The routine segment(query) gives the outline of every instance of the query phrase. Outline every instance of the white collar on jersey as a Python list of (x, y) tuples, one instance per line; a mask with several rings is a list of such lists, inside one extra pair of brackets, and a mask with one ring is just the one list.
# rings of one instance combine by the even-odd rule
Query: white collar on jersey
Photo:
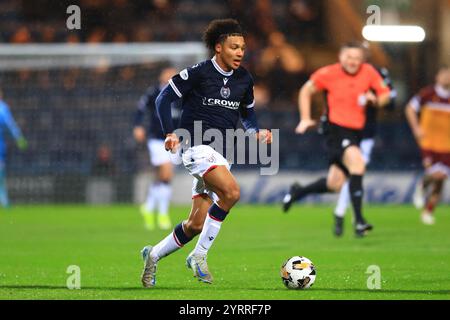
[(448, 99), (450, 98), (450, 90), (448, 90), (443, 87), (439, 85), (435, 85), (435, 90), (436, 92), (441, 98)]
[(216, 70), (220, 73), (225, 76), (231, 76), (233, 74), (234, 70), (232, 70), (228, 72), (224, 71), (217, 63), (216, 60), (216, 56), (214, 56), (211, 60), (211, 61), (213, 64)]

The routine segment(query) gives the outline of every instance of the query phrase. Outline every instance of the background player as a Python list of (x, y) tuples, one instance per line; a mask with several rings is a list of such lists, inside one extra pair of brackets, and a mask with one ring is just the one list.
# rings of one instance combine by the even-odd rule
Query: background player
[(419, 92), (419, 94), (412, 98), (405, 110), (407, 119), (416, 140), (421, 150), (423, 159), (423, 165), (425, 169), (425, 173), (423, 177), (417, 185), (414, 197), (414, 202), (417, 208), (422, 210), (421, 219), (424, 224), (431, 225), (435, 223), (435, 219), (433, 214), (436, 206), (440, 200), (445, 181), (450, 175), (450, 67), (444, 66), (438, 72), (436, 78), (436, 84), (425, 88)]
[[(360, 147), (366, 166), (370, 163), (373, 148), (375, 144), (375, 137), (377, 133), (377, 122), (378, 108), (369, 104), (366, 108), (366, 123), (362, 135), (362, 140), (360, 144)], [(344, 217), (350, 201), (349, 182), (347, 180), (340, 191), (337, 204), (334, 211), (335, 222), (334, 233), (337, 237), (343, 235)], [(385, 68), (377, 68), (377, 70), (391, 91), (389, 104), (385, 108), (393, 110), (395, 106), (395, 99), (397, 95), (396, 90), (393, 88), (392, 81), (389, 75), (389, 71)], [(376, 93), (372, 90), (371, 90), (374, 94)]]
[[(142, 143), (147, 139), (147, 144), (149, 152), (151, 164), (156, 168), (156, 175), (155, 180), (149, 187), (147, 194), (146, 202), (141, 206), (141, 212), (144, 218), (145, 225), (147, 229), (152, 230), (155, 228), (155, 212), (157, 209), (157, 223), (159, 228), (165, 230), (170, 229), (172, 226), (169, 214), (169, 206), (172, 192), (170, 184), (173, 176), (173, 165), (169, 154), (164, 147), (164, 141), (165, 137), (156, 111), (155, 101), (162, 89), (177, 71), (173, 68), (166, 68), (161, 71), (159, 78), (159, 85), (149, 87), (144, 95), (140, 98), (135, 116), (133, 134), (136, 141)], [(181, 112), (179, 103), (172, 104), (172, 115), (176, 126)], [(149, 116), (147, 130), (147, 135), (143, 124), (146, 112)]]
[[(363, 176), (365, 172), (365, 164), (360, 147), (361, 138), (366, 118), (365, 110), (369, 103), (378, 107), (385, 106), (389, 101), (390, 91), (377, 71), (370, 65), (365, 62), (365, 49), (363, 45), (358, 43), (348, 43), (342, 47), (339, 56), (339, 63), (324, 67), (315, 72), (307, 83), (301, 88), (299, 96), (299, 107), (301, 120), (295, 131), (299, 134), (303, 134), (316, 124), (311, 118), (311, 100), (314, 93), (321, 91), (327, 91), (328, 113), (328, 119), (329, 123), (327, 136), (329, 152), (329, 169), (327, 178), (322, 178), (311, 184), (303, 187), (296, 183), (292, 185), (289, 192), (283, 199), (283, 209), (286, 213), (294, 202), (312, 193), (338, 192), (348, 178), (349, 180), (349, 190), (355, 218), (355, 235), (362, 236), (373, 227), (365, 221), (362, 211), (363, 187)], [(369, 90), (375, 90), (376, 95)]]
[(0, 204), (6, 208), (10, 206), (6, 183), (6, 172), (5, 168), (6, 152), (6, 144), (4, 138), (4, 131), (7, 129), (15, 140), (17, 145), (20, 150), (25, 150), (27, 147), (27, 142), (18, 126), (17, 125), (12, 115), (8, 106), (4, 100), (3, 102), (3, 94), (0, 88)]
[[(159, 260), (184, 246), (196, 235), (200, 234), (197, 244), (186, 260), (187, 264), (193, 271), (195, 276), (202, 282), (211, 283), (213, 280), (206, 261), (208, 251), (217, 237), (223, 221), (240, 198), (239, 185), (230, 171), (230, 165), (224, 156), (209, 146), (212, 141), (207, 140), (203, 141), (203, 133), (208, 129), (217, 129), (222, 133), (223, 141), (227, 146), (225, 130), (235, 128), (241, 115), (245, 129), (256, 132), (256, 137), (271, 143), (271, 134), (267, 131), (259, 131), (254, 111), (253, 82), (251, 75), (241, 65), (245, 50), (245, 42), (241, 28), (237, 21), (230, 19), (212, 21), (207, 28), (203, 38), (206, 45), (215, 54), (213, 58), (182, 71), (171, 79), (168, 86), (163, 89), (156, 101), (158, 112), (166, 138), (165, 143), (166, 149), (173, 151), (181, 144), (175, 133), (170, 113), (170, 104), (178, 99), (183, 98), (183, 113), (181, 118), (180, 127), (190, 132), (191, 138), (180, 142), (188, 148), (182, 155), (184, 166), (194, 178), (192, 193), (192, 208), (188, 220), (177, 225), (173, 232), (155, 246), (148, 246), (143, 249), (144, 269), (141, 280), (145, 287), (155, 286), (156, 267)], [(194, 121), (201, 121), (203, 132), (194, 132)]]

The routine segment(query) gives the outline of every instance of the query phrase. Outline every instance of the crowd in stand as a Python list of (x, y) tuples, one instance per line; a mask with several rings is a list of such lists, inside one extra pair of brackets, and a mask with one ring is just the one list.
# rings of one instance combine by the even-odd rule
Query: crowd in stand
[[(307, 78), (307, 67), (304, 56), (298, 48), (299, 43), (320, 41), (321, 32), (313, 28), (318, 26), (320, 9), (320, 2), (308, 0), (284, 0), (280, 1), (262, 0), (235, 0), (219, 1), (197, 0), (82, 0), (76, 2), (81, 9), (81, 30), (67, 30), (65, 22), (67, 17), (66, 8), (75, 1), (61, 1), (40, 0), (35, 2), (25, 1), (15, 1), (0, 5), (0, 15), (7, 18), (0, 21), (0, 41), (12, 43), (62, 43), (114, 43), (200, 40), (202, 30), (209, 20), (219, 17), (233, 17), (239, 20), (247, 31), (247, 44), (248, 50), (245, 63), (255, 77), (257, 91), (263, 98), (259, 106), (278, 110), (295, 109), (298, 89)], [(132, 70), (128, 70), (128, 74), (133, 74)]]
[[(321, 137), (299, 140), (293, 133), (297, 118), (297, 101), (298, 91), (313, 70), (302, 47), (310, 45), (322, 45), (325, 41), (321, 19), (322, 1), (304, 0), (228, 0), (224, 1), (194, 0), (63, 0), (56, 2), (52, 0), (26, 1), (16, 1), (0, 2), (0, 41), (4, 43), (115, 43), (173, 41), (200, 41), (205, 25), (213, 18), (233, 17), (239, 20), (247, 32), (246, 38), (247, 50), (244, 64), (255, 77), (255, 94), (261, 125), (272, 128), (284, 128), (281, 139), (290, 139), (297, 150), (310, 150), (321, 146)], [(56, 170), (59, 164), (66, 164), (69, 169), (88, 170), (86, 164), (95, 158), (96, 146), (103, 143), (114, 145), (115, 158), (123, 161), (118, 163), (119, 171), (129, 171), (133, 152), (129, 142), (129, 115), (135, 107), (136, 101), (158, 72), (154, 66), (137, 65), (129, 66), (110, 66), (106, 64), (91, 69), (73, 68), (33, 71), (25, 69), (2, 74), (0, 81), (5, 90), (5, 95), (15, 110), (19, 122), (24, 121), (33, 132), (30, 136), (30, 154), (26, 159), (33, 159), (32, 165), (39, 168)], [(310, 161), (308, 153), (291, 153), (292, 146), (281, 145), (280, 151), (283, 155), (282, 167), (307, 167), (311, 169), (324, 167), (319, 160)], [(68, 30), (66, 26), (66, 7), (75, 3), (81, 7), (81, 30)], [(33, 146), (44, 144), (47, 151), (33, 150)], [(23, 164), (16, 162), (17, 166), (17, 170), (23, 170)], [(60, 130), (61, 135), (51, 135), (56, 130)], [(39, 169), (32, 168), (31, 161), (29, 168), (34, 172)], [(406, 150), (410, 148), (407, 144), (403, 144)]]

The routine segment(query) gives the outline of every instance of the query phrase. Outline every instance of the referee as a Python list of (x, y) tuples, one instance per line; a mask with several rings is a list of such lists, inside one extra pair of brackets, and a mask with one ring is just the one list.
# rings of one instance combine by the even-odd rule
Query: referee
[(327, 143), (329, 160), (329, 167), (328, 176), (306, 186), (302, 186), (297, 183), (293, 184), (283, 200), (283, 211), (287, 212), (295, 201), (299, 200), (310, 194), (318, 194), (332, 192), (339, 192), (348, 178), (351, 201), (354, 213), (355, 235), (362, 238), (373, 226), (367, 223), (363, 216), (362, 210), (363, 188), (363, 177), (365, 173), (366, 165), (360, 147), (363, 131), (366, 121), (366, 108), (373, 107), (383, 107), (390, 102), (390, 90), (374, 67), (365, 62), (365, 48), (361, 43), (351, 42), (342, 46), (339, 55), (339, 62), (322, 68), (315, 72), (301, 89), (299, 95), (300, 122), (296, 129), (296, 134), (303, 134), (317, 123), (311, 119), (311, 101), (314, 94), (321, 91), (325, 91), (327, 95), (328, 115)]

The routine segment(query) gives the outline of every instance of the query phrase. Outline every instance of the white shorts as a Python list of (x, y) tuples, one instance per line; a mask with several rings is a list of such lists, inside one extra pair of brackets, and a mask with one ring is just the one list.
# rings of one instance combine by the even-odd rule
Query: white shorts
[(450, 177), (450, 167), (449, 167), (444, 164), (440, 162), (434, 164), (433, 165), (425, 170), (425, 172), (427, 175), (431, 175), (437, 173), (443, 174), (447, 176), (448, 177)]
[(158, 167), (166, 163), (171, 163), (171, 159), (170, 154), (169, 152), (165, 150), (164, 143), (164, 141), (159, 139), (152, 139), (148, 140), (148, 147), (150, 158), (151, 164), (156, 167)]
[(183, 164), (188, 171), (194, 178), (192, 192), (192, 197), (194, 198), (202, 194), (207, 194), (213, 201), (217, 201), (218, 199), (217, 195), (210, 190), (207, 189), (203, 180), (203, 176), (210, 171), (218, 166), (225, 166), (230, 171), (231, 166), (225, 158), (219, 153), (209, 146), (205, 145), (199, 145), (189, 148), (182, 156)]
[(368, 165), (370, 163), (372, 151), (374, 146), (375, 141), (373, 138), (369, 138), (367, 139), (363, 139), (360, 144), (360, 147), (362, 154), (364, 160), (366, 165)]

